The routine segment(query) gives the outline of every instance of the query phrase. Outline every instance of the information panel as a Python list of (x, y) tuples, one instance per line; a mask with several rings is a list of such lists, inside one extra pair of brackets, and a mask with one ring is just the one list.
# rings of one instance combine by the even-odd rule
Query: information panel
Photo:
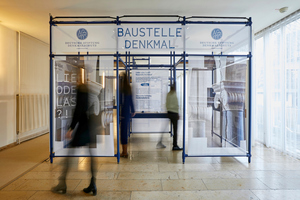
[(169, 70), (132, 70), (132, 76), (133, 98), (136, 112), (166, 112), (166, 96), (168, 88), (168, 84)]

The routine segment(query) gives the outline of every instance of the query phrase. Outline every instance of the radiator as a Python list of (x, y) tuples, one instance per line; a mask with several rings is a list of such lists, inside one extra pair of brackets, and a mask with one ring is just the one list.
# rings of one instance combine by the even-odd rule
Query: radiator
[(17, 96), (17, 118), (18, 120), (17, 125), (18, 141), (19, 143), (33, 138), (46, 133), (49, 132), (49, 94), (22, 94)]

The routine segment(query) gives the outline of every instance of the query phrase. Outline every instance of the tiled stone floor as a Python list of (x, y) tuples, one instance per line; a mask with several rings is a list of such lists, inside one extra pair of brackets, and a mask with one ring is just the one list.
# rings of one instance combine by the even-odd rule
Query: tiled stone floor
[(159, 136), (154, 134), (133, 134), (130, 139), (129, 150), (130, 154), (129, 158), (121, 158), (119, 165), (116, 158), (97, 158), (97, 181), (98, 193), (96, 197), (83, 193), (82, 189), (88, 185), (90, 177), (89, 170), (89, 158), (73, 158), (72, 165), (67, 182), (67, 194), (53, 194), (50, 189), (57, 184), (62, 167), (63, 158), (55, 158), (53, 165), (48, 161), (43, 162), (0, 190), (0, 199), (120, 199), (129, 200), (146, 199), (165, 200), (182, 199), (186, 200), (197, 199), (219, 200), (234, 199), (239, 200), (243, 199), (248, 200), (260, 199), (265, 200), (300, 200), (300, 160), (284, 155), (277, 151), (258, 144), (252, 149), (252, 161), (249, 165), (247, 158), (221, 158), (217, 157), (213, 158), (187, 157), (185, 164), (182, 164), (182, 151), (171, 151), (171, 140), (166, 138), (167, 149), (156, 149), (155, 145)]

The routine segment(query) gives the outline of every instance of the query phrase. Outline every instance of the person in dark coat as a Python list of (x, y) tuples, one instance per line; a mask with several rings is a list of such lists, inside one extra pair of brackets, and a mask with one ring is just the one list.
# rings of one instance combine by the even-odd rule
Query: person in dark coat
[[(91, 144), (91, 139), (90, 132), (91, 134), (90, 125), (88, 107), (89, 107), (88, 96), (88, 88), (87, 84), (79, 84), (77, 88), (76, 105), (73, 118), (69, 129), (65, 137), (70, 140), (69, 146), (69, 156), (75, 147), (79, 147), (86, 146)], [(70, 157), (66, 157), (66, 161), (61, 175), (59, 179), (59, 184), (51, 190), (56, 193), (62, 193), (62, 194), (66, 193), (67, 186), (66, 185), (66, 178), (69, 168), (70, 163), (69, 162)], [(94, 196), (97, 194), (97, 190), (95, 182), (95, 170), (94, 164), (95, 162), (93, 157), (91, 156), (91, 174), (92, 176), (90, 185), (82, 190), (86, 193), (92, 192)], [(91, 149), (89, 149), (91, 155)]]
[(135, 112), (133, 103), (132, 98), (132, 94), (131, 87), (129, 83), (128, 79), (125, 73), (124, 73), (121, 78), (122, 82), (121, 87), (120, 93), (121, 92), (120, 98), (121, 112), (121, 136), (122, 152), (119, 156), (127, 158), (128, 156), (127, 148), (128, 140), (128, 135), (130, 120), (130, 118), (135, 116)]

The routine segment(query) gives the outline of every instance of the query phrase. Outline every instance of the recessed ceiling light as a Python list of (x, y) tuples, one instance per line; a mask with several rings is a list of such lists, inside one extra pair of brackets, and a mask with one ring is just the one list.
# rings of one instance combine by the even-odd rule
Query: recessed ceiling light
[(279, 9), (279, 12), (282, 13), (286, 12), (288, 9), (288, 7), (283, 7)]

